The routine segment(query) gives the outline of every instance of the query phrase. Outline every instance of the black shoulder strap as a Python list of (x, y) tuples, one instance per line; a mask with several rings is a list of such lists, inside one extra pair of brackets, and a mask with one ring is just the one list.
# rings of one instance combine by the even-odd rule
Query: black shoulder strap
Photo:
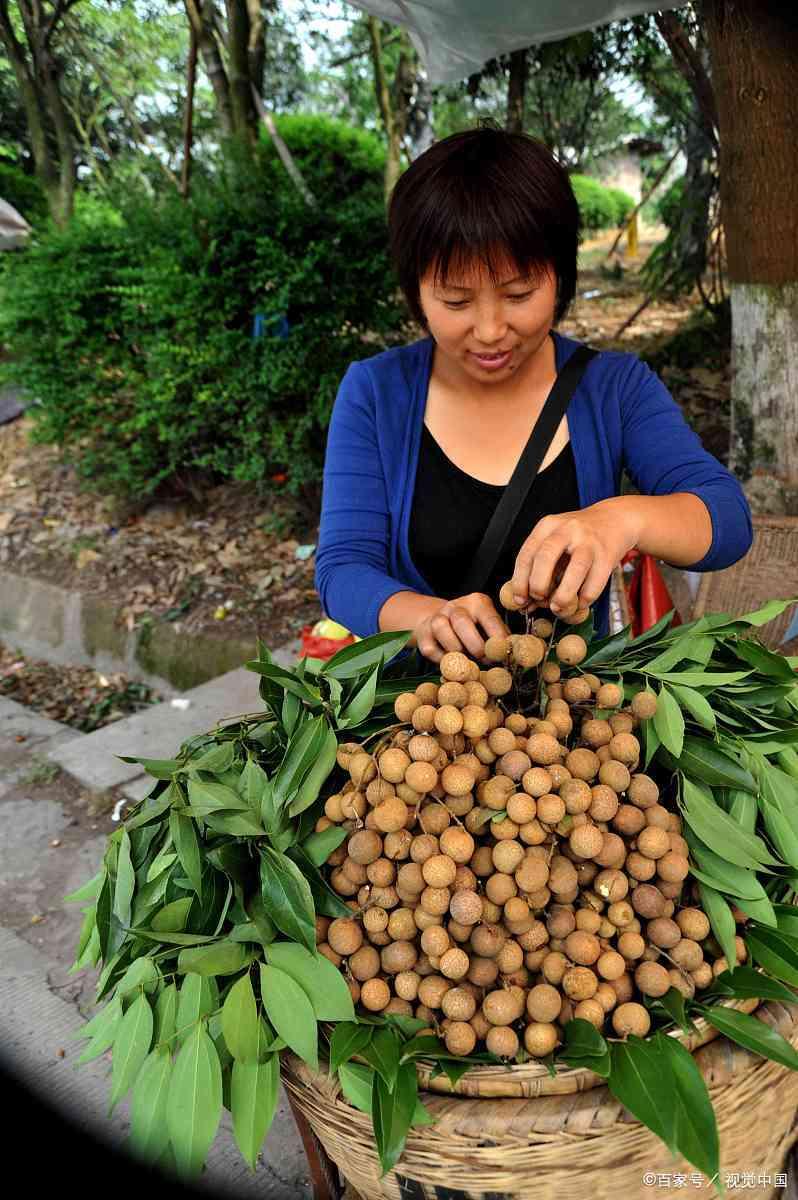
[(483, 590), (523, 504), (587, 365), (598, 352), (588, 346), (580, 345), (559, 372), (512, 476), (505, 489), (486, 530), (463, 584), (463, 594)]

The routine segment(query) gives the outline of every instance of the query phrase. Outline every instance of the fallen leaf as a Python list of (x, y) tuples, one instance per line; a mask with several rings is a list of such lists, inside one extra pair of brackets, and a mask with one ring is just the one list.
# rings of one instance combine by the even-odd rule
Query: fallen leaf
[(98, 560), (101, 556), (97, 551), (84, 547), (77, 553), (76, 564), (77, 568), (81, 570), (91, 562)]

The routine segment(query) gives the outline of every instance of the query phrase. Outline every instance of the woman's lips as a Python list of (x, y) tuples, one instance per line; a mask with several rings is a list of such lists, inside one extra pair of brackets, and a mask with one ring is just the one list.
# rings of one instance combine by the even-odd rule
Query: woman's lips
[(510, 359), (512, 354), (512, 348), (497, 356), (493, 355), (484, 355), (473, 352), (469, 352), (474, 360), (484, 369), (489, 370), (497, 370), (506, 366)]

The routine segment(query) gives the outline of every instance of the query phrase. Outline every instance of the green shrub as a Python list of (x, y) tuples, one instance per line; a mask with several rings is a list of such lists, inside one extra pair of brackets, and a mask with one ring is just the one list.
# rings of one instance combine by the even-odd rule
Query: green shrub
[(25, 173), (20, 167), (0, 160), (0, 197), (15, 208), (33, 227), (47, 220), (48, 210), (46, 197), (37, 179)]
[(667, 189), (656, 202), (654, 206), (657, 218), (670, 229), (674, 229), (679, 223), (684, 203), (685, 187), (685, 180), (683, 176), (673, 181)]
[[(285, 132), (320, 203), (308, 208), (268, 146), (261, 147), (254, 167), (230, 157), (185, 205), (174, 192), (157, 198), (132, 197), (115, 222), (91, 205), (79, 206), (67, 231), (50, 230), (20, 256), (0, 282), (0, 340), (15, 348), (15, 378), (40, 399), (34, 410), (36, 440), (59, 444), (92, 486), (125, 495), (149, 496), (191, 470), (266, 486), (275, 473), (287, 472), (291, 491), (315, 490), (320, 478), (326, 429), (337, 387), (350, 361), (373, 354), (391, 342), (403, 319), (390, 280), (381, 174), (369, 168), (368, 147), (361, 137), (349, 142), (333, 128), (333, 158), (350, 165), (324, 186), (323, 127), (337, 122), (296, 122), (306, 141)], [(256, 313), (265, 327), (263, 336), (252, 338)]]
[(619, 189), (606, 187), (593, 178), (579, 174), (571, 174), (570, 179), (579, 206), (583, 228), (588, 233), (619, 227), (634, 207), (634, 200)]

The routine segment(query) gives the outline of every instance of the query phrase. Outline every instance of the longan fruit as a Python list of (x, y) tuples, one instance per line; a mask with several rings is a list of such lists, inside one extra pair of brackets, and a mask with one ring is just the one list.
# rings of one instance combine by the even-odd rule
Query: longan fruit
[(526, 999), (526, 1010), (531, 1022), (542, 1022), (546, 1023), (555, 1021), (559, 1015), (562, 1007), (562, 997), (557, 988), (548, 983), (541, 983), (530, 989)]
[[(384, 886), (378, 885), (373, 885), (370, 889), (370, 893), (361, 901), (359, 896), (358, 901), (360, 907), (364, 907), (366, 902), (369, 901), (388, 910), (395, 908), (399, 902), (399, 898), (395, 888), (391, 885)], [(372, 864), (368, 869), (369, 871), (378, 864)], [(387, 860), (377, 860), (381, 863)], [(392, 868), (394, 864), (389, 864)]]
[(556, 825), (563, 819), (566, 813), (566, 806), (561, 797), (553, 793), (549, 793), (541, 796), (537, 801), (537, 819), (545, 824)]
[(483, 900), (475, 891), (463, 890), (454, 892), (450, 900), (449, 911), (456, 922), (466, 926), (473, 926), (481, 919), (483, 911)]
[(371, 756), (359, 750), (357, 753), (353, 754), (349, 761), (348, 768), (352, 782), (358, 787), (363, 787), (377, 776), (377, 767)]
[(628, 895), (629, 885), (627, 877), (621, 870), (608, 868), (600, 871), (593, 881), (593, 889), (602, 899), (610, 903), (622, 900)]
[(509, 638), (497, 636), (490, 636), (485, 643), (485, 658), (490, 661), (499, 663), (505, 661), (510, 654), (511, 646)]
[(605, 950), (599, 957), (596, 962), (596, 969), (599, 975), (605, 980), (609, 981), (620, 978), (626, 969), (626, 963), (622, 954), (614, 950)]
[(361, 983), (378, 975), (380, 968), (380, 955), (373, 945), (363, 945), (353, 954), (349, 956), (348, 965), (352, 976)]
[(689, 872), (688, 858), (671, 850), (657, 860), (657, 872), (662, 879), (668, 883), (679, 884), (686, 878)]
[(512, 580), (507, 580), (501, 587), (499, 591), (499, 601), (502, 607), (510, 611), (518, 611), (526, 606), (520, 605), (515, 603), (512, 584)]
[(675, 920), (683, 937), (699, 942), (703, 941), (710, 933), (710, 921), (701, 910), (696, 908), (685, 908), (676, 913)]
[(413, 836), (409, 829), (405, 828), (398, 831), (386, 834), (383, 843), (383, 852), (386, 858), (392, 861), (408, 859)]
[(503, 905), (509, 899), (517, 894), (517, 886), (511, 875), (498, 872), (489, 877), (485, 886), (485, 893), (494, 904)]
[(368, 803), (365, 796), (362, 792), (353, 792), (342, 796), (341, 809), (343, 815), (346, 820), (352, 819), (359, 820), (363, 818), (367, 809)]
[(418, 950), (413, 942), (406, 940), (399, 940), (386, 945), (381, 952), (381, 965), (383, 972), (391, 975), (410, 970), (415, 966), (418, 958)]
[(643, 1038), (650, 1031), (651, 1021), (648, 1010), (641, 1004), (634, 1002), (626, 1002), (621, 1004), (613, 1011), (611, 1019), (614, 1031), (621, 1037), (632, 1035)]
[(432, 803), (425, 806), (421, 811), (419, 817), (419, 822), (424, 830), (435, 836), (440, 836), (451, 823), (451, 814), (444, 804)]
[(342, 802), (344, 797), (336, 793), (326, 799), (324, 809), (325, 815), (334, 823), (339, 823), (344, 820), (342, 809)]
[[(524, 859), (525, 853), (522, 844), (510, 838), (497, 843), (492, 850), (492, 861), (497, 871), (507, 874), (512, 874)], [(495, 903), (504, 903), (496, 898)]]
[(363, 935), (361, 927), (354, 919), (344, 918), (337, 918), (330, 923), (327, 935), (328, 944), (336, 953), (346, 957), (356, 952), (363, 943)]
[(375, 906), (367, 909), (364, 913), (362, 919), (364, 927), (369, 934), (382, 932), (387, 929), (389, 918), (388, 912), (383, 908)]
[(438, 773), (432, 763), (413, 760), (407, 768), (405, 775), (405, 781), (415, 791), (423, 795), (432, 790), (438, 784)]
[(657, 865), (655, 861), (636, 851), (631, 851), (628, 855), (624, 865), (624, 869), (628, 875), (639, 882), (646, 882), (652, 878), (657, 872)]
[(421, 979), (418, 973), (414, 970), (399, 972), (394, 979), (394, 989), (398, 997), (407, 1001), (411, 1002), (416, 1000)]
[(543, 860), (528, 856), (525, 856), (514, 872), (514, 879), (518, 887), (524, 892), (531, 896), (535, 895), (543, 889), (548, 887), (550, 876), (550, 870), (548, 864)]
[(633, 837), (646, 827), (644, 813), (632, 804), (621, 804), (611, 822), (614, 828), (625, 837)]
[(383, 846), (382, 839), (377, 832), (363, 829), (352, 835), (347, 844), (348, 857), (356, 863), (366, 866), (375, 861), (381, 856)]
[(608, 747), (613, 759), (626, 765), (632, 765), (638, 761), (640, 754), (640, 742), (631, 732), (615, 733)]
[(393, 862), (383, 857), (381, 857), (368, 864), (366, 869), (369, 882), (381, 888), (388, 888), (394, 883), (396, 876), (396, 868)]
[(568, 958), (581, 966), (591, 966), (596, 963), (601, 954), (601, 946), (598, 938), (594, 934), (578, 929), (565, 938), (565, 952)]
[(515, 663), (525, 669), (536, 667), (542, 662), (547, 650), (546, 644), (540, 637), (531, 634), (518, 636), (512, 646), (512, 656)]
[(360, 994), (360, 1002), (368, 1011), (376, 1012), (384, 1010), (390, 1002), (391, 996), (389, 986), (384, 980), (377, 978), (372, 978), (367, 980), (362, 984)]
[(422, 932), (420, 942), (422, 949), (427, 955), (440, 957), (452, 945), (448, 932), (441, 925), (434, 925), (429, 927)]
[(434, 733), (436, 728), (435, 723), (435, 716), (437, 709), (434, 705), (427, 703), (422, 703), (413, 712), (411, 718), (411, 722), (415, 730), (420, 733)]
[(620, 836), (602, 826), (604, 840), (601, 851), (595, 857), (593, 861), (601, 867), (617, 869), (624, 867), (627, 857), (627, 851), (626, 844)]
[(625, 960), (634, 960), (642, 957), (645, 951), (646, 947), (645, 941), (639, 933), (628, 931), (623, 931), (618, 938), (617, 945), (618, 952), (622, 955)]
[(421, 700), (416, 694), (409, 692), (405, 692), (396, 697), (394, 704), (394, 711), (398, 720), (402, 722), (409, 722), (415, 709), (421, 704)]
[(441, 677), (446, 680), (463, 683), (469, 678), (471, 671), (468, 658), (462, 652), (446, 652), (442, 657), (439, 666)]
[(622, 711), (614, 714), (609, 718), (609, 722), (614, 734), (631, 732), (634, 727), (634, 719), (631, 714), (625, 711)]
[(553, 712), (547, 719), (545, 723), (547, 727), (545, 730), (538, 725), (537, 732), (550, 732), (559, 739), (564, 739), (572, 732), (573, 726), (573, 721), (570, 715), (560, 712)]
[(387, 927), (387, 931), (391, 939), (395, 941), (412, 940), (416, 935), (417, 930), (412, 909), (404, 907), (399, 907), (390, 913)]
[(529, 1054), (538, 1058), (545, 1057), (553, 1051), (558, 1041), (558, 1033), (554, 1024), (533, 1022), (526, 1026), (524, 1032), (524, 1045)]
[(446, 794), (455, 797), (461, 797), (471, 793), (474, 786), (474, 777), (472, 773), (465, 765), (455, 763), (445, 767), (441, 774), (440, 780)]
[(483, 673), (481, 681), (489, 695), (495, 697), (502, 696), (506, 694), (511, 690), (513, 681), (510, 673), (505, 667), (494, 667)]
[(631, 902), (635, 912), (645, 919), (650, 920), (664, 916), (665, 898), (656, 886), (644, 883), (639, 885), (631, 892)]
[(712, 981), (713, 977), (712, 967), (704, 961), (700, 966), (690, 973), (696, 988), (707, 988)]
[(529, 757), (523, 750), (514, 749), (503, 754), (496, 765), (496, 772), (509, 778), (515, 783), (519, 782), (532, 765)]
[(520, 1015), (518, 1003), (509, 990), (499, 989), (488, 993), (482, 1003), (482, 1013), (490, 1025), (501, 1026), (511, 1025)]
[(584, 907), (578, 909), (575, 914), (575, 925), (576, 929), (593, 934), (597, 933), (601, 925), (603, 919), (599, 913), (591, 908)]
[(561, 762), (549, 764), (547, 768), (551, 778), (552, 782), (551, 788), (552, 792), (557, 792), (565, 781), (571, 777), (570, 772)]
[(704, 960), (702, 947), (694, 940), (682, 937), (680, 941), (670, 949), (670, 956), (677, 965), (687, 971), (692, 972), (698, 969)]
[(560, 663), (571, 666), (579, 665), (587, 655), (587, 644), (581, 636), (574, 634), (570, 634), (562, 638), (556, 643), (555, 652)]
[(639, 808), (646, 810), (658, 804), (659, 796), (659, 788), (655, 781), (642, 772), (636, 772), (631, 778), (627, 791), (629, 800)]
[(493, 1026), (488, 1031), (485, 1038), (486, 1047), (488, 1052), (498, 1057), (510, 1059), (515, 1057), (519, 1048), (519, 1039), (514, 1030), (508, 1026)]
[(640, 720), (646, 720), (651, 718), (655, 715), (657, 708), (657, 696), (652, 691), (646, 690), (637, 693), (632, 697), (631, 704), (632, 713)]
[(563, 754), (563, 748), (556, 738), (549, 734), (541, 733), (533, 733), (526, 741), (526, 752), (533, 763), (547, 767), (559, 762)]
[(647, 826), (639, 832), (637, 839), (637, 850), (647, 857), (656, 860), (668, 854), (670, 850), (670, 839), (666, 831), (655, 826)]
[(671, 983), (667, 969), (657, 962), (651, 961), (644, 961), (635, 969), (634, 981), (640, 992), (644, 995), (656, 998), (662, 996), (669, 990)]
[(588, 966), (582, 965), (568, 967), (562, 976), (562, 989), (569, 998), (576, 1001), (593, 998), (599, 983), (597, 976)]
[(446, 854), (436, 854), (427, 859), (422, 866), (422, 874), (426, 884), (433, 888), (448, 888), (454, 881), (456, 874), (456, 863)]
[(507, 802), (507, 814), (519, 827), (536, 818), (537, 807), (534, 799), (523, 791), (511, 796)]
[(563, 698), (570, 704), (576, 704), (583, 703), (589, 699), (591, 695), (591, 690), (589, 684), (580, 676), (575, 676), (565, 681), (563, 688)]
[(445, 1029), (444, 1040), (449, 1053), (459, 1056), (468, 1056), (476, 1047), (477, 1035), (470, 1023), (466, 1021), (454, 1021)]
[(428, 885), (421, 894), (419, 904), (424, 911), (432, 915), (441, 916), (446, 913), (449, 907), (451, 896), (448, 886), (440, 887)]
[(607, 911), (607, 918), (618, 928), (625, 928), (631, 925), (635, 918), (635, 911), (628, 900), (621, 900), (610, 905)]
[(571, 851), (578, 859), (591, 859), (597, 854), (601, 852), (604, 836), (602, 832), (595, 825), (588, 824), (572, 829), (568, 839), (568, 844)]
[(403, 749), (391, 748), (383, 751), (378, 760), (380, 773), (384, 779), (391, 783), (399, 783), (404, 780), (406, 771), (411, 761), (410, 757)]
[(611, 728), (607, 721), (599, 719), (589, 719), (582, 724), (581, 731), (581, 736), (588, 746), (595, 750), (603, 746), (608, 746), (613, 736)]
[(467, 701), (467, 694), (463, 683), (451, 681), (446, 681), (439, 686), (438, 697), (438, 705), (443, 706), (453, 706), (459, 709), (463, 708)]
[(523, 964), (524, 953), (519, 944), (510, 938), (501, 948), (495, 961), (500, 973), (504, 976), (508, 976), (522, 968)]
[(407, 805), (397, 795), (383, 801), (372, 810), (375, 827), (382, 833), (397, 832), (405, 826), (409, 811)]
[(609, 981), (607, 985), (613, 989), (616, 995), (618, 1005), (631, 1001), (634, 995), (634, 982), (630, 974), (627, 972), (617, 980)]
[[(442, 735), (455, 735), (463, 729), (463, 717), (460, 709), (451, 704), (442, 704), (435, 712), (434, 722), (436, 730)], [(411, 779), (409, 785), (414, 786)]]
[(617, 813), (619, 805), (619, 798), (613, 789), (604, 784), (599, 783), (591, 786), (591, 802), (589, 812), (593, 820), (609, 822)]
[[(598, 774), (599, 781), (610, 787), (618, 794), (625, 792), (629, 785), (631, 777), (628, 768), (623, 762), (616, 761), (614, 754), (611, 759), (601, 764)], [(611, 742), (607, 749), (611, 750)]]
[(463, 721), (462, 730), (465, 735), (472, 739), (482, 738), (488, 731), (490, 727), (490, 719), (484, 707), (473, 703), (468, 703), (461, 709)]
[(359, 886), (367, 882), (367, 877), (366, 866), (355, 862), (355, 861), (348, 857), (341, 866), (341, 869), (346, 876)]
[(603, 1027), (605, 1019), (605, 1009), (599, 1000), (595, 997), (578, 1002), (575, 1006), (573, 1016), (579, 1019), (585, 1020), (589, 1022), (599, 1029)]
[(373, 807), (385, 799), (396, 794), (396, 789), (393, 783), (383, 778), (378, 777), (370, 782), (367, 786), (365, 793), (368, 804)]
[(611, 683), (606, 683), (600, 686), (596, 694), (596, 705), (600, 710), (618, 708), (623, 702), (623, 693), (621, 688), (617, 684)]
[(495, 958), (506, 939), (506, 934), (499, 925), (485, 923), (476, 926), (471, 936), (470, 943), (475, 953), (478, 957), (491, 959)]

